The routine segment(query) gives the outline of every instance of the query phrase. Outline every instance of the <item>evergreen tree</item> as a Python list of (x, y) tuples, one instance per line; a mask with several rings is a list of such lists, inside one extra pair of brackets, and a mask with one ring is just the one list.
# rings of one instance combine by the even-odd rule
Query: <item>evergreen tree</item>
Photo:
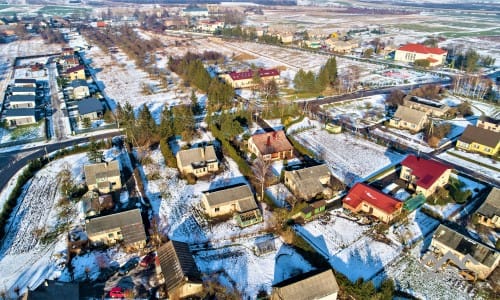
[(89, 149), (87, 153), (87, 157), (91, 162), (96, 163), (104, 161), (104, 156), (103, 151), (100, 151), (96, 142), (94, 141), (96, 140), (91, 140), (90, 142)]
[(192, 111), (194, 115), (198, 115), (202, 113), (202, 108), (198, 102), (198, 99), (196, 95), (194, 89), (193, 91), (192, 89), (190, 98), (191, 102)]
[(167, 139), (173, 136), (174, 135), (173, 124), (173, 119), (172, 110), (167, 106), (165, 106), (162, 112), (162, 114), (159, 131), (160, 137), (163, 139)]

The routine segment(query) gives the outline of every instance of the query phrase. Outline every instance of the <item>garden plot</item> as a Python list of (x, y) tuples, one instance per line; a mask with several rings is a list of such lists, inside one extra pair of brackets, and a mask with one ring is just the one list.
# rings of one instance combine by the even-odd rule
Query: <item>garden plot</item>
[(354, 124), (359, 127), (364, 127), (368, 125), (373, 125), (374, 123), (378, 123), (385, 120), (385, 95), (378, 95), (374, 96), (368, 97), (327, 105), (323, 105), (322, 108), (333, 118), (347, 121)]
[(318, 155), (320, 158), (325, 160), (333, 174), (339, 179), (349, 185), (362, 181), (384, 168), (400, 163), (405, 157), (401, 154), (395, 153), (386, 148), (355, 136), (344, 133), (338, 134), (330, 134), (324, 130), (315, 128), (295, 134), (294, 138)]

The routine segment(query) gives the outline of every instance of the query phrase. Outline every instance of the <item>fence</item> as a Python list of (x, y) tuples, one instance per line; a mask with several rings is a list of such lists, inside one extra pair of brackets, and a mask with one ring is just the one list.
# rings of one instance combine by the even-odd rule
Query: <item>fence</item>
[(117, 124), (107, 124), (109, 125), (105, 125), (94, 128), (78, 129), (75, 130), (75, 134), (82, 134), (87, 133), (104, 130), (107, 129), (116, 129), (118, 128)]

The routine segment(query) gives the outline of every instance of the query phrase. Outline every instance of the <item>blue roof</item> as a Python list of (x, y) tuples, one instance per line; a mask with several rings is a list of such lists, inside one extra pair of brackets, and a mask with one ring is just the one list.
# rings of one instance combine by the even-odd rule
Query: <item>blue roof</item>
[(5, 117), (14, 117), (31, 116), (35, 117), (35, 109), (33, 108), (19, 108), (15, 109), (8, 109), (4, 111), (4, 113)]
[(87, 82), (85, 80), (79, 79), (78, 80), (74, 80), (70, 82), (70, 86), (74, 88), (76, 87), (83, 86), (88, 86)]
[(35, 96), (33, 95), (13, 95), (9, 97), (10, 102), (35, 102), (36, 100)]
[(11, 91), (13, 92), (11, 93), (20, 92), (25, 93), (27, 92), (34, 93), (36, 92), (36, 88), (32, 87), (13, 87)]
[(78, 110), (80, 115), (83, 115), (95, 112), (101, 112), (103, 111), (103, 107), (102, 103), (98, 100), (94, 98), (88, 98), (82, 100), (78, 102)]

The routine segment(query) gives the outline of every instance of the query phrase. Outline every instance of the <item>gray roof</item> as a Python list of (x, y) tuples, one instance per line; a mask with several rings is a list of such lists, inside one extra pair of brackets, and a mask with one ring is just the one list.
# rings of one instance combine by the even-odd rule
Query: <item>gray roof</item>
[(88, 85), (86, 81), (87, 80), (78, 79), (76, 80), (74, 80), (70, 82), (70, 86), (74, 88), (77, 87), (84, 86), (88, 86)]
[(39, 286), (33, 291), (28, 291), (26, 299), (29, 300), (43, 300), (66, 299), (79, 299), (79, 283), (73, 282), (62, 282), (50, 280), (47, 280)]
[(468, 237), (467, 237), (460, 233), (442, 224), (441, 223), (434, 233), (433, 238), (441, 243), (454, 250), (465, 255), (469, 255), (478, 262), (486, 266), (490, 267), (494, 265), (496, 260), (499, 258), (499, 252)]
[(110, 215), (88, 219), (86, 222), (86, 230), (88, 235), (93, 235), (120, 228), (124, 242), (127, 244), (136, 242), (146, 240), (145, 232), (141, 214), (139, 209), (135, 209), (126, 211)]
[(214, 146), (210, 145), (205, 147), (195, 148), (185, 150), (181, 150), (177, 153), (182, 167), (190, 165), (194, 163), (204, 162), (208, 162), (217, 161), (217, 158), (215, 152)]
[(300, 275), (277, 284), (273, 288), (271, 300), (279, 299), (286, 300), (288, 299), (299, 300), (320, 299), (336, 293), (340, 290), (332, 270), (329, 269), (320, 273), (312, 272)]
[(200, 279), (201, 277), (188, 245), (187, 243), (180, 242), (171, 240), (160, 247), (157, 251), (161, 269), (164, 277), (167, 290), (173, 290), (186, 280), (190, 282), (197, 282), (201, 283)]
[(118, 160), (114, 160), (110, 162), (97, 163), (89, 165), (85, 165), (84, 168), (85, 177), (87, 184), (96, 184), (96, 178), (102, 178), (120, 176), (120, 168)]
[(36, 84), (36, 79), (28, 78), (18, 78), (14, 80), (14, 84)]
[(84, 99), (78, 102), (78, 110), (80, 115), (83, 115), (95, 112), (101, 112), (103, 111), (103, 107), (102, 103), (98, 100), (94, 98), (87, 98), (89, 99)]
[(496, 125), (500, 124), (500, 119), (498, 119), (484, 115), (479, 118), (481, 121), (491, 123)]
[(4, 116), (7, 117), (18, 117), (31, 116), (36, 117), (35, 110), (34, 108), (17, 108), (13, 109), (8, 109), (4, 111)]
[(13, 95), (9, 97), (9, 101), (12, 102), (34, 102), (36, 101), (36, 97), (33, 95)]
[(315, 195), (324, 191), (325, 188), (322, 184), (319, 179), (326, 176), (331, 176), (330, 170), (328, 168), (326, 164), (322, 164), (303, 168), (297, 170), (285, 171), (285, 175), (294, 182), (300, 192), (306, 195)]
[(394, 115), (394, 117), (413, 124), (418, 124), (426, 117), (426, 113), (421, 111), (400, 105), (399, 105)]
[(493, 148), (500, 142), (500, 132), (495, 132), (484, 128), (476, 127), (472, 125), (468, 125), (458, 140), (465, 143), (470, 143), (474, 142)]
[(481, 206), (477, 209), (476, 213), (485, 216), (489, 218), (493, 218), (495, 216), (499, 216), (500, 218), (500, 189), (494, 187), (485, 200)]
[(11, 93), (25, 93), (29, 92), (30, 93), (34, 93), (36, 92), (36, 88), (34, 87), (12, 87), (11, 91), (13, 92)]
[(240, 208), (240, 212), (244, 212), (258, 208), (255, 202), (253, 193), (248, 185), (244, 184), (241, 185), (231, 186), (213, 190), (203, 192), (210, 206), (219, 206), (231, 203), (232, 202), (238, 202)]

